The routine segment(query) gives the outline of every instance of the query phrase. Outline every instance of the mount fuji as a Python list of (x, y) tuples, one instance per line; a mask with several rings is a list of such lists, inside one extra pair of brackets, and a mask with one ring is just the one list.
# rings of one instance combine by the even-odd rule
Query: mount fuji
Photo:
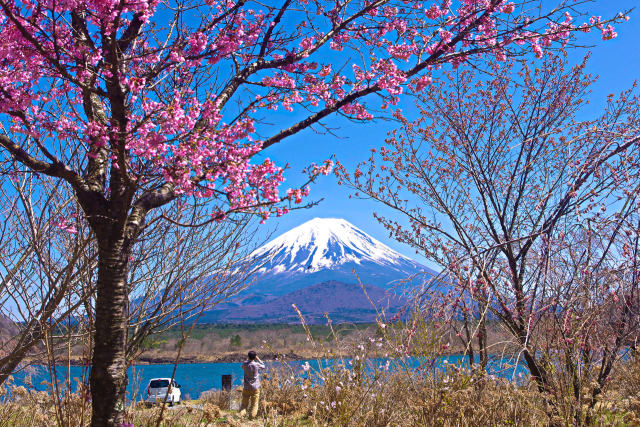
[(344, 219), (332, 218), (315, 218), (281, 235), (258, 249), (252, 254), (261, 265), (257, 272), (251, 291), (275, 295), (280, 295), (324, 281), (335, 280), (350, 283), (363, 283), (388, 289), (411, 276), (423, 272), (435, 274), (424, 266), (397, 252), (367, 234)]
[[(376, 312), (371, 303), (384, 308), (388, 314), (397, 313), (408, 301), (393, 290), (397, 287), (401, 289), (412, 285), (412, 276), (418, 284), (426, 276), (436, 276), (435, 272), (399, 253), (373, 238), (344, 219), (332, 218), (316, 218), (284, 233), (253, 252), (252, 256), (258, 267), (248, 289), (231, 300), (218, 305), (215, 309), (205, 313), (201, 319), (202, 323), (238, 323), (251, 322), (274, 323), (289, 323), (297, 321), (297, 317), (290, 304), (296, 304), (309, 322), (322, 322), (325, 311), (334, 321), (363, 322), (375, 320)], [(364, 285), (365, 293), (360, 283)]]

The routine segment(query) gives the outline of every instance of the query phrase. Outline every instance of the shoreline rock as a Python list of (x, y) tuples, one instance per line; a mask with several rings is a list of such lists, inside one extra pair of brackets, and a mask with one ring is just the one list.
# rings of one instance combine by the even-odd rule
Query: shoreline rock
[[(233, 353), (214, 357), (185, 356), (178, 361), (178, 364), (213, 363), (242, 363), (247, 357), (246, 353)], [(152, 356), (143, 356), (136, 358), (132, 365), (137, 365), (174, 364), (176, 359), (172, 357)], [(307, 358), (297, 354), (291, 353), (280, 355), (273, 353), (265, 353), (258, 356), (264, 361), (275, 361), (280, 360), (289, 361), (306, 360)], [(55, 366), (85, 366), (90, 367), (92, 363), (78, 359), (74, 359), (68, 360), (58, 359)], [(26, 361), (28, 365), (46, 365), (47, 361), (33, 360)]]

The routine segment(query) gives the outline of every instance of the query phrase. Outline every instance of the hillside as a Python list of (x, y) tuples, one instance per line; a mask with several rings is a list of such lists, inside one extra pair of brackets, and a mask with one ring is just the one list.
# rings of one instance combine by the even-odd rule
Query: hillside
[(201, 323), (245, 323), (249, 322), (268, 323), (297, 323), (299, 319), (291, 304), (296, 305), (309, 323), (324, 322), (324, 312), (335, 322), (375, 322), (376, 312), (372, 304), (379, 308), (384, 308), (387, 315), (393, 315), (406, 303), (405, 299), (379, 287), (369, 285), (365, 286), (366, 294), (361, 285), (336, 281), (328, 281), (300, 289), (281, 296), (258, 303), (251, 304), (252, 298), (247, 298), (244, 305), (222, 307), (205, 313), (201, 319)]

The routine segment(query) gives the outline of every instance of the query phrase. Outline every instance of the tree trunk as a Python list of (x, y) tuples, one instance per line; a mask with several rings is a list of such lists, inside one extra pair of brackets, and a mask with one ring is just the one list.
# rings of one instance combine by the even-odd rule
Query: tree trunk
[(488, 303), (487, 299), (483, 299), (483, 300), (480, 306), (480, 312), (481, 318), (479, 326), (478, 337), (478, 344), (480, 356), (480, 362), (483, 372), (486, 372), (487, 367), (488, 363), (488, 340), (486, 322), (486, 316)]
[(473, 344), (473, 335), (470, 329), (470, 323), (469, 318), (465, 310), (463, 310), (463, 323), (465, 334), (465, 344), (468, 360), (469, 358), (469, 368), (473, 370), (475, 359)]
[(470, 369), (473, 369), (475, 361), (475, 357), (473, 345), (473, 338), (471, 337), (472, 338), (467, 338), (467, 356), (469, 361), (469, 365)]
[(480, 358), (480, 364), (481, 368), (485, 373), (487, 368), (488, 362), (487, 335), (485, 319), (482, 319), (481, 322), (478, 333), (478, 343)]
[(127, 291), (127, 271), (130, 249), (121, 234), (113, 233), (98, 239), (99, 249), (94, 345), (90, 378), (90, 385), (92, 400), (92, 426), (122, 426), (123, 420), (127, 380), (125, 352)]
[(527, 367), (532, 377), (538, 386), (538, 391), (543, 392), (552, 393), (551, 385), (549, 381), (548, 375), (545, 368), (541, 364), (537, 362), (533, 355), (530, 353), (528, 349), (523, 349), (523, 356), (527, 365)]

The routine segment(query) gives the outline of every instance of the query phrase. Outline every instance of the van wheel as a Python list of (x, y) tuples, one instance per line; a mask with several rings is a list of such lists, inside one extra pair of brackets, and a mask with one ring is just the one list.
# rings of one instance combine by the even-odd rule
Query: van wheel
[(171, 407), (173, 407), (174, 404), (172, 400), (171, 402), (169, 402), (168, 406)]

